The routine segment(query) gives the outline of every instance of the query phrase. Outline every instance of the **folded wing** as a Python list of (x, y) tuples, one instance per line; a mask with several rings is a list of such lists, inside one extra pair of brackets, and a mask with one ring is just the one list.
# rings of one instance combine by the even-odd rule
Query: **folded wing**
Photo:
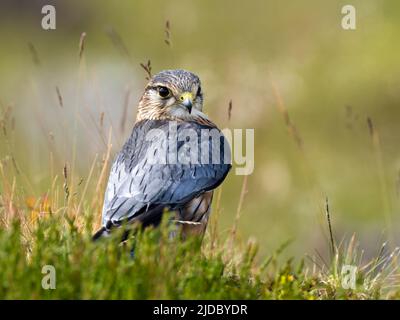
[(217, 128), (194, 122), (179, 122), (174, 125), (167, 121), (154, 120), (154, 121), (147, 120), (136, 124), (130, 137), (114, 161), (106, 191), (103, 210), (103, 226), (119, 225), (123, 221), (142, 219), (153, 208), (163, 206), (173, 208), (179, 208), (192, 199), (205, 192), (216, 188), (225, 178), (231, 166), (229, 145), (225, 138)]

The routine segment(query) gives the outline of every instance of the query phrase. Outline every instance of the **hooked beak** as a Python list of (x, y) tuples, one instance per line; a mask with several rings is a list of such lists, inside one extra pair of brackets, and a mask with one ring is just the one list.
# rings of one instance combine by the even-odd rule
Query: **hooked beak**
[(184, 106), (188, 109), (189, 113), (191, 113), (193, 104), (193, 94), (189, 92), (185, 92), (180, 96), (180, 100), (181, 100), (183, 106)]

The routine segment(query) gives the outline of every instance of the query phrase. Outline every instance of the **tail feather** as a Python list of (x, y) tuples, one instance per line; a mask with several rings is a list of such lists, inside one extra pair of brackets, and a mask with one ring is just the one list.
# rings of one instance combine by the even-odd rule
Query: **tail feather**
[(96, 233), (92, 236), (92, 240), (95, 241), (96, 241), (101, 238), (107, 237), (109, 235), (109, 231), (104, 227), (102, 227), (102, 228), (95, 232)]
[[(143, 212), (138, 212), (137, 216), (127, 222), (130, 224), (137, 222), (144, 228), (150, 225), (157, 226), (161, 221), (164, 205), (158, 205), (149, 209), (145, 207), (143, 208)], [(113, 225), (110, 220), (107, 224), (100, 229), (92, 236), (92, 241), (96, 241), (101, 238), (108, 237), (110, 234), (111, 230), (119, 225)], [(123, 234), (121, 242), (125, 241), (128, 237), (131, 231), (128, 227)]]

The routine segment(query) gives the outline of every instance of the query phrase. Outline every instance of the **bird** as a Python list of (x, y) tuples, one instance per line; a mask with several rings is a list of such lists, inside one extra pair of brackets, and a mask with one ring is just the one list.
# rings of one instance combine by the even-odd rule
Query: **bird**
[(189, 71), (179, 69), (177, 70), (164, 70), (151, 77), (138, 104), (136, 120), (130, 136), (116, 156), (111, 168), (105, 193), (102, 214), (102, 226), (93, 236), (93, 240), (109, 236), (113, 230), (125, 224), (139, 223), (141, 227), (158, 226), (166, 210), (174, 213), (176, 223), (181, 226), (182, 236), (196, 235), (203, 237), (208, 223), (214, 191), (225, 179), (231, 168), (231, 154), (229, 142), (221, 131), (208, 117), (203, 111), (203, 93), (199, 76)]

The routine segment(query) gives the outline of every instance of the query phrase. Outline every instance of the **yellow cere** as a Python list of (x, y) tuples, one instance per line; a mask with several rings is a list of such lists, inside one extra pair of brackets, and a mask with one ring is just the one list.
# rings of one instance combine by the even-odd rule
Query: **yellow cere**
[(181, 95), (180, 99), (183, 101), (187, 99), (191, 101), (193, 101), (193, 94), (190, 92), (185, 92)]

